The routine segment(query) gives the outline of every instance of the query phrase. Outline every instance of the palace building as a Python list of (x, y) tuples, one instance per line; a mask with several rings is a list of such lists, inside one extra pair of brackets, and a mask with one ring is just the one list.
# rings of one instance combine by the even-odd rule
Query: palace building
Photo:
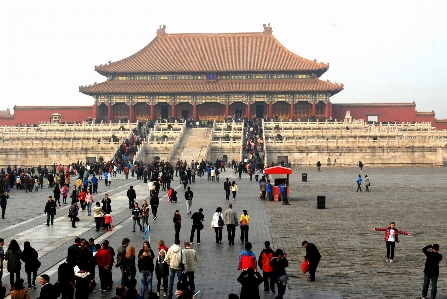
[(264, 31), (257, 33), (180, 34), (166, 34), (164, 25), (157, 30), (157, 35), (145, 48), (122, 60), (94, 67), (96, 71), (107, 78), (107, 82), (79, 87), (79, 91), (94, 98), (93, 117), (102, 120), (127, 119), (131, 121), (152, 119), (183, 118), (214, 120), (222, 120), (228, 117), (245, 118), (320, 119), (330, 119), (332, 115), (330, 97), (344, 89), (343, 85), (318, 79), (330, 68), (328, 64), (302, 58), (288, 50), (273, 36), (271, 27), (264, 25)]
[(353, 119), (378, 122), (429, 122), (438, 129), (447, 129), (447, 119), (436, 120), (434, 111), (428, 112), (416, 112), (416, 103), (363, 103), (354, 101), (354, 103), (331, 103), (331, 97), (343, 90), (344, 85), (319, 79), (329, 68), (329, 64), (306, 59), (295, 54), (283, 46), (274, 36), (270, 25), (264, 25), (264, 32), (237, 33), (169, 34), (165, 32), (166, 26), (160, 26), (154, 39), (145, 47), (136, 53), (119, 61), (95, 66), (95, 70), (106, 78), (105, 82), (79, 87), (79, 92), (92, 97), (93, 106), (15, 106), (13, 116), (9, 110), (0, 111), (0, 125), (20, 126), (48, 122), (54, 113), (59, 113), (61, 122), (77, 122), (94, 119), (98, 121), (128, 121), (166, 119), (222, 120), (229, 118), (265, 118), (287, 120), (343, 120), (348, 110)]

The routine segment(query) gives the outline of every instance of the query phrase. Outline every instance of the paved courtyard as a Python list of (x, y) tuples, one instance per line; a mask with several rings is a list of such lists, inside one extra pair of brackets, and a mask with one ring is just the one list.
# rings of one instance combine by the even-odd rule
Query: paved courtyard
[[(249, 182), (248, 175), (239, 180), (232, 171), (223, 172), (220, 183), (212, 183), (203, 178), (198, 178), (191, 188), (194, 193), (193, 210), (204, 209), (205, 224), (200, 245), (193, 244), (199, 258), (196, 274), (196, 289), (202, 292), (197, 298), (226, 298), (230, 292), (240, 293), (240, 286), (236, 280), (238, 274), (236, 270), (238, 253), (244, 248), (241, 242), (229, 247), (225, 228), (222, 245), (214, 244), (214, 231), (209, 227), (213, 213), (219, 205), (225, 210), (228, 204), (223, 188), (223, 180), (228, 177), (238, 183), (239, 191), (233, 207), (239, 215), (243, 208), (248, 210), (251, 219), (249, 237), (257, 256), (262, 249), (264, 240), (270, 240), (274, 249), (281, 248), (288, 253), (290, 282), (285, 298), (414, 298), (420, 297), (425, 257), (420, 249), (430, 243), (440, 243), (440, 253), (446, 257), (446, 222), (447, 168), (414, 168), (410, 167), (372, 168), (366, 166), (360, 174), (368, 174), (371, 179), (371, 192), (356, 192), (355, 179), (360, 172), (358, 168), (338, 168), (322, 167), (321, 173), (315, 168), (293, 168), (290, 206), (285, 206), (275, 202), (259, 201), (257, 182)], [(72, 229), (67, 217), (68, 206), (63, 206), (58, 209), (54, 226), (46, 227), (43, 209), (51, 189), (45, 188), (37, 193), (26, 194), (22, 191), (11, 191), (5, 219), (0, 221), (0, 237), (6, 238), (6, 246), (14, 237), (22, 247), (24, 241), (29, 240), (39, 253), (42, 264), (39, 273), (50, 273), (52, 282), (56, 281), (57, 266), (66, 257), (66, 251), (76, 236), (96, 238), (96, 244), (107, 238), (116, 249), (124, 237), (128, 237), (138, 249), (142, 248), (142, 232), (133, 233), (127, 202), (126, 191), (131, 184), (136, 189), (138, 203), (149, 196), (147, 186), (140, 181), (118, 175), (110, 187), (105, 187), (102, 181), (95, 200), (101, 200), (106, 191), (111, 197), (115, 228), (112, 232), (95, 232), (93, 218), (81, 213), (78, 229)], [(174, 242), (173, 213), (178, 208), (183, 216), (181, 240), (188, 240), (192, 221), (186, 214), (183, 187), (178, 185), (178, 179), (172, 184), (179, 191), (179, 203), (168, 204), (164, 195), (160, 204), (158, 219), (151, 222), (150, 242), (156, 253), (156, 240), (163, 239), (169, 247)], [(305, 239), (317, 245), (323, 257), (318, 268), (316, 282), (310, 284), (300, 270), (300, 265), (305, 252), (300, 243)], [(371, 227), (386, 227), (393, 220), (398, 229), (411, 232), (413, 236), (401, 236), (393, 264), (385, 263), (385, 245), (382, 232), (372, 232)], [(438, 298), (447, 298), (447, 279), (446, 262), (442, 261), (438, 284)], [(317, 209), (316, 199), (318, 195), (326, 196), (326, 209)], [(113, 291), (104, 293), (96, 292), (90, 298), (113, 298)], [(119, 270), (114, 268), (113, 275), (116, 286), (120, 278)], [(272, 293), (265, 294), (260, 287), (261, 298), (274, 298)], [(3, 280), (9, 291), (9, 280), (6, 269)], [(308, 182), (301, 182), (301, 173), (308, 173)], [(37, 298), (39, 291), (31, 290), (31, 298)], [(27, 276), (22, 269), (22, 278)]]

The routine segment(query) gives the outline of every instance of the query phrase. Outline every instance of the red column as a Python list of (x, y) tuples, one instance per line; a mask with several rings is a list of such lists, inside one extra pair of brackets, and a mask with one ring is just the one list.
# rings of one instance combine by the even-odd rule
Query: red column
[(332, 103), (329, 101), (328, 100), (329, 106), (329, 118), (332, 119)]
[(95, 102), (92, 108), (92, 118), (95, 119), (97, 118), (97, 103), (95, 99)]
[(314, 117), (316, 116), (316, 105), (315, 100), (313, 100), (311, 106), (312, 104), (311, 109), (311, 115), (309, 116)]
[(294, 118), (294, 104), (293, 99), (290, 103), (289, 110), (289, 120), (290, 118), (293, 122)]
[(172, 116), (174, 118), (176, 118), (176, 112), (175, 101), (173, 100), (171, 104)]
[(247, 103), (247, 113), (246, 117), (249, 119), (251, 119), (251, 104), (250, 99)]
[(153, 103), (151, 100), (150, 107), (150, 120), (153, 121), (155, 120), (155, 108)]
[(273, 104), (271, 100), (268, 103), (268, 117), (269, 119), (273, 119)]
[(111, 121), (112, 119), (112, 109), (111, 100), (109, 100), (108, 105), (108, 120)]
[(229, 112), (229, 101), (227, 100), (226, 99), (225, 106), (226, 104), (225, 109), (225, 119), (227, 119), (230, 113)]
[(194, 121), (197, 121), (198, 117), (197, 116), (197, 105), (196, 101), (193, 101), (193, 117)]
[(329, 105), (330, 107), (329, 101), (327, 101), (325, 105), (325, 118), (328, 119), (329, 119), (329, 112), (330, 108)]
[(132, 100), (130, 100), (129, 103), (129, 121), (132, 122), (133, 122), (135, 117), (134, 114), (134, 109)]

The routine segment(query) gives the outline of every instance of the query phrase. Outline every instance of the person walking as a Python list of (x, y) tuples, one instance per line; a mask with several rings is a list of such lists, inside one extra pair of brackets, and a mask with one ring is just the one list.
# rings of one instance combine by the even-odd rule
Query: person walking
[[(430, 282), (430, 280), (432, 284), (431, 295), (431, 299), (435, 299), (437, 292), (437, 284), (439, 273), (439, 264), (442, 259), (442, 255), (438, 253), (439, 249), (439, 244), (432, 244), (425, 246), (422, 250), (427, 258), (425, 263), (424, 272), (424, 280), (421, 299), (425, 299), (427, 295)], [(431, 251), (428, 250), (431, 248)]]
[(317, 165), (318, 172), (319, 171), (321, 171), (321, 163), (319, 160), (316, 165)]
[(222, 244), (222, 229), (225, 224), (224, 220), (223, 219), (224, 217), (222, 213), (222, 208), (220, 207), (218, 207), (213, 215), (212, 221), (211, 223), (211, 227), (214, 228), (215, 232), (215, 236), (216, 244)]
[(124, 257), (121, 261), (123, 270), (123, 275), (124, 281), (123, 285), (127, 285), (129, 280), (134, 279), (135, 279), (136, 273), (136, 250), (134, 246), (131, 245), (127, 247), (126, 253)]
[(47, 214), (47, 219), (46, 226), (49, 226), (51, 221), (51, 225), (53, 225), (54, 215), (56, 215), (56, 205), (51, 196), (49, 196), (43, 212)]
[(9, 198), (8, 192), (5, 189), (0, 196), (0, 205), (2, 212), (2, 219), (5, 219), (5, 214), (7, 203), (7, 201)]
[(126, 285), (127, 278), (126, 280), (124, 270), (124, 265), (123, 260), (126, 254), (127, 248), (129, 246), (130, 242), (131, 241), (127, 238), (123, 238), (122, 243), (122, 244), (117, 250), (116, 258), (116, 262), (115, 266), (116, 268), (120, 268), (121, 272), (121, 279), (120, 281), (121, 285)]
[(109, 250), (109, 247), (107, 242), (103, 242), (101, 245), (101, 249), (99, 249), (95, 256), (97, 266), (98, 265), (100, 281), (101, 282), (100, 289), (101, 292), (105, 292), (106, 290), (111, 288), (112, 274), (111, 269), (110, 267), (113, 261), (112, 256)]
[(86, 194), (85, 200), (87, 211), (88, 216), (91, 216), (92, 210), (92, 204), (94, 199), (93, 196), (92, 192), (89, 189)]
[[(269, 292), (269, 288), (274, 294), (275, 292), (275, 282), (273, 269), (271, 265), (270, 264), (271, 259), (274, 257), (275, 253), (270, 247), (270, 242), (265, 240), (264, 244), (264, 248), (259, 255), (258, 265), (263, 272), (264, 290), (265, 292)], [(269, 280), (270, 278), (270, 282), (269, 284)]]
[(71, 215), (72, 228), (76, 228), (75, 223), (79, 212), (79, 208), (76, 201), (71, 206), (69, 211), (70, 217)]
[(365, 184), (366, 192), (370, 191), (369, 188), (370, 184), (370, 180), (368, 175), (365, 175), (364, 184)]
[(230, 200), (229, 199), (231, 188), (231, 181), (230, 183), (229, 178), (226, 178), (225, 182), (224, 182), (225, 198), (226, 200)]
[(153, 220), (157, 219), (157, 211), (159, 203), (159, 199), (155, 192), (156, 191), (151, 191), (151, 193), (150, 204), (153, 216)]
[(282, 299), (284, 294), (285, 294), (286, 289), (286, 285), (288, 281), (288, 277), (285, 268), (289, 267), (288, 266), (287, 254), (282, 251), (284, 250), (278, 249), (275, 251), (275, 255), (272, 259), (270, 263), (274, 272), (273, 276), (275, 277), (278, 289), (278, 293), (275, 299)]
[(238, 222), (238, 220), (236, 212), (232, 208), (232, 204), (229, 204), (227, 209), (224, 214), (224, 218), (225, 222), (227, 228), (229, 245), (234, 245), (235, 234), (236, 226)]
[(193, 193), (190, 189), (190, 187), (187, 187), (187, 191), (185, 191), (186, 208), (187, 214), (191, 214), (192, 212), (192, 205)]
[(145, 231), (145, 223), (147, 227), (149, 226), (148, 221), (149, 214), (150, 210), (148, 205), (146, 201), (147, 200), (143, 200), (142, 206), (141, 209), (141, 215), (142, 221), (143, 231)]
[(134, 207), (134, 203), (136, 199), (136, 193), (132, 186), (131, 185), (127, 191), (127, 195), (129, 203), (129, 209), (133, 209)]
[(240, 239), (242, 243), (247, 243), (248, 241), (248, 235), (249, 227), (250, 217), (248, 214), (247, 210), (243, 210), (242, 212), (239, 220), (240, 224), (240, 228), (241, 234)]
[(100, 230), (100, 226), (103, 219), (102, 213), (102, 209), (100, 205), (100, 202), (96, 202), (96, 205), (93, 210), (93, 214), (95, 221), (96, 227), (96, 231), (98, 231)]
[(59, 204), (57, 205), (61, 206), (60, 202), (61, 190), (60, 191), (59, 186), (60, 185), (56, 184), (54, 190), (53, 189), (54, 200), (55, 204)]
[(10, 284), (13, 289), (13, 285), (15, 281), (15, 277), (17, 279), (21, 278), (20, 277), (21, 264), (20, 260), (22, 253), (22, 251), (19, 246), (18, 242), (14, 239), (12, 239), (9, 245), (4, 257), (7, 262), (7, 269), (10, 274)]
[(196, 252), (194, 249), (190, 248), (190, 244), (187, 240), (184, 243), (184, 252), (186, 263), (185, 262), (184, 282), (188, 282), (189, 287), (190, 291), (194, 294), (195, 292), (194, 271), (196, 270), (197, 256)]
[(170, 247), (167, 253), (165, 259), (165, 263), (169, 264), (169, 276), (168, 291), (168, 295), (167, 299), (172, 299), (172, 296), (175, 276), (177, 276), (179, 282), (183, 280), (183, 274), (184, 270), (182, 267), (186, 262), (185, 256), (183, 251), (180, 245), (180, 240), (176, 239), (174, 244)]
[(72, 299), (73, 297), (75, 286), (75, 279), (73, 267), (73, 264), (70, 264), (67, 259), (65, 262), (59, 265), (58, 270), (58, 279), (59, 285), (61, 292), (61, 299)]
[(134, 207), (132, 211), (133, 227), (133, 232), (135, 232), (135, 225), (138, 224), (140, 228), (140, 231), (143, 231), (143, 228), (140, 222), (141, 210), (139, 207), (137, 202), (135, 202), (134, 205)]
[(195, 231), (197, 230), (197, 244), (200, 245), (200, 232), (203, 228), (203, 224), (202, 221), (204, 221), (203, 209), (201, 208), (200, 207), (199, 211), (194, 213), (191, 217), (191, 218), (193, 221), (190, 237), (190, 244), (193, 244), (194, 236)]
[(144, 299), (144, 293), (147, 288), (148, 294), (152, 293), (153, 288), (152, 287), (153, 273), (154, 269), (154, 265), (153, 261), (154, 259), (154, 255), (150, 247), (148, 242), (143, 244), (143, 250), (142, 254), (138, 258), (138, 268), (140, 273), (142, 274), (141, 279), (141, 290), (140, 294)]
[(60, 190), (61, 194), (63, 198), (63, 204), (67, 204), (67, 198), (69, 191), (68, 185), (66, 184), (64, 184)]
[(361, 186), (362, 182), (362, 178), (360, 174), (359, 175), (356, 180), (358, 187), (356, 192), (360, 191), (361, 193), (362, 191)]
[(182, 222), (181, 216), (179, 210), (176, 210), (174, 216), (173, 215), (173, 220), (175, 232), (175, 240), (180, 239), (179, 236), (179, 235), (181, 228), (181, 220)]
[(166, 297), (168, 286), (169, 266), (165, 261), (166, 251), (163, 249), (161, 249), (156, 260), (155, 269), (157, 281), (157, 296), (160, 296), (160, 291), (161, 287), (163, 288), (164, 292), (164, 297)]
[(408, 235), (406, 236), (411, 236), (411, 233), (399, 230), (395, 227), (395, 223), (391, 222), (389, 227), (383, 228), (372, 228), (373, 231), (385, 231), (384, 239), (386, 243), (386, 262), (394, 263), (393, 262), (394, 258), (394, 254), (395, 244), (399, 242), (398, 238), (399, 234)]
[(240, 298), (244, 299), (242, 298), (258, 299), (260, 298), (259, 291), (259, 285), (262, 283), (263, 279), (259, 272), (255, 271), (251, 266), (249, 269), (243, 270), (237, 279), (237, 280), (241, 285), (241, 289)]
[(237, 191), (238, 191), (238, 187), (235, 181), (233, 181), (231, 185), (231, 189), (233, 198), (233, 200), (235, 200)]
[[(28, 287), (29, 289), (33, 287), (34, 288), (36, 287), (35, 280), (36, 282), (37, 271), (41, 264), (39, 260), (38, 259), (38, 254), (36, 250), (32, 247), (31, 246), (29, 241), (25, 241), (24, 244), (24, 249), (21, 256), (21, 260), (25, 263), (25, 272), (27, 273), (27, 277)], [(32, 280), (31, 278), (32, 275)]]
[(308, 241), (304, 240), (302, 243), (302, 248), (303, 246), (306, 250), (306, 256), (304, 257), (309, 263), (309, 272), (310, 276), (307, 281), (315, 281), (315, 273), (319, 263), (321, 256), (317, 248), (313, 243), (309, 243)]
[(112, 212), (111, 203), (111, 197), (110, 199), (107, 193), (104, 196), (103, 200), (101, 201), (102, 205), (102, 210), (104, 214), (110, 214)]
[(247, 270), (248, 268), (252, 268), (256, 270), (257, 270), (256, 256), (254, 252), (250, 249), (252, 249), (252, 245), (250, 242), (246, 242), (244, 246), (244, 250), (241, 251), (238, 258), (238, 263), (237, 270), (240, 271)]

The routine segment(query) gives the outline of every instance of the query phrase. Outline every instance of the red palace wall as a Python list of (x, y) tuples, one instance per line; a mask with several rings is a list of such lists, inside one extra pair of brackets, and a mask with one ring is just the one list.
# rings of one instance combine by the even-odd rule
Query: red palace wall
[(68, 107), (60, 106), (53, 106), (55, 107), (44, 106), (40, 107), (36, 106), (25, 106), (21, 107), (15, 107), (14, 111), (13, 118), (0, 118), (0, 125), (14, 126), (21, 125), (21, 126), (33, 124), (38, 124), (41, 122), (49, 122), (52, 114), (57, 113), (61, 114), (61, 122), (68, 122), (72, 123), (85, 121), (89, 117), (93, 117), (93, 110), (92, 106), (66, 106)]

